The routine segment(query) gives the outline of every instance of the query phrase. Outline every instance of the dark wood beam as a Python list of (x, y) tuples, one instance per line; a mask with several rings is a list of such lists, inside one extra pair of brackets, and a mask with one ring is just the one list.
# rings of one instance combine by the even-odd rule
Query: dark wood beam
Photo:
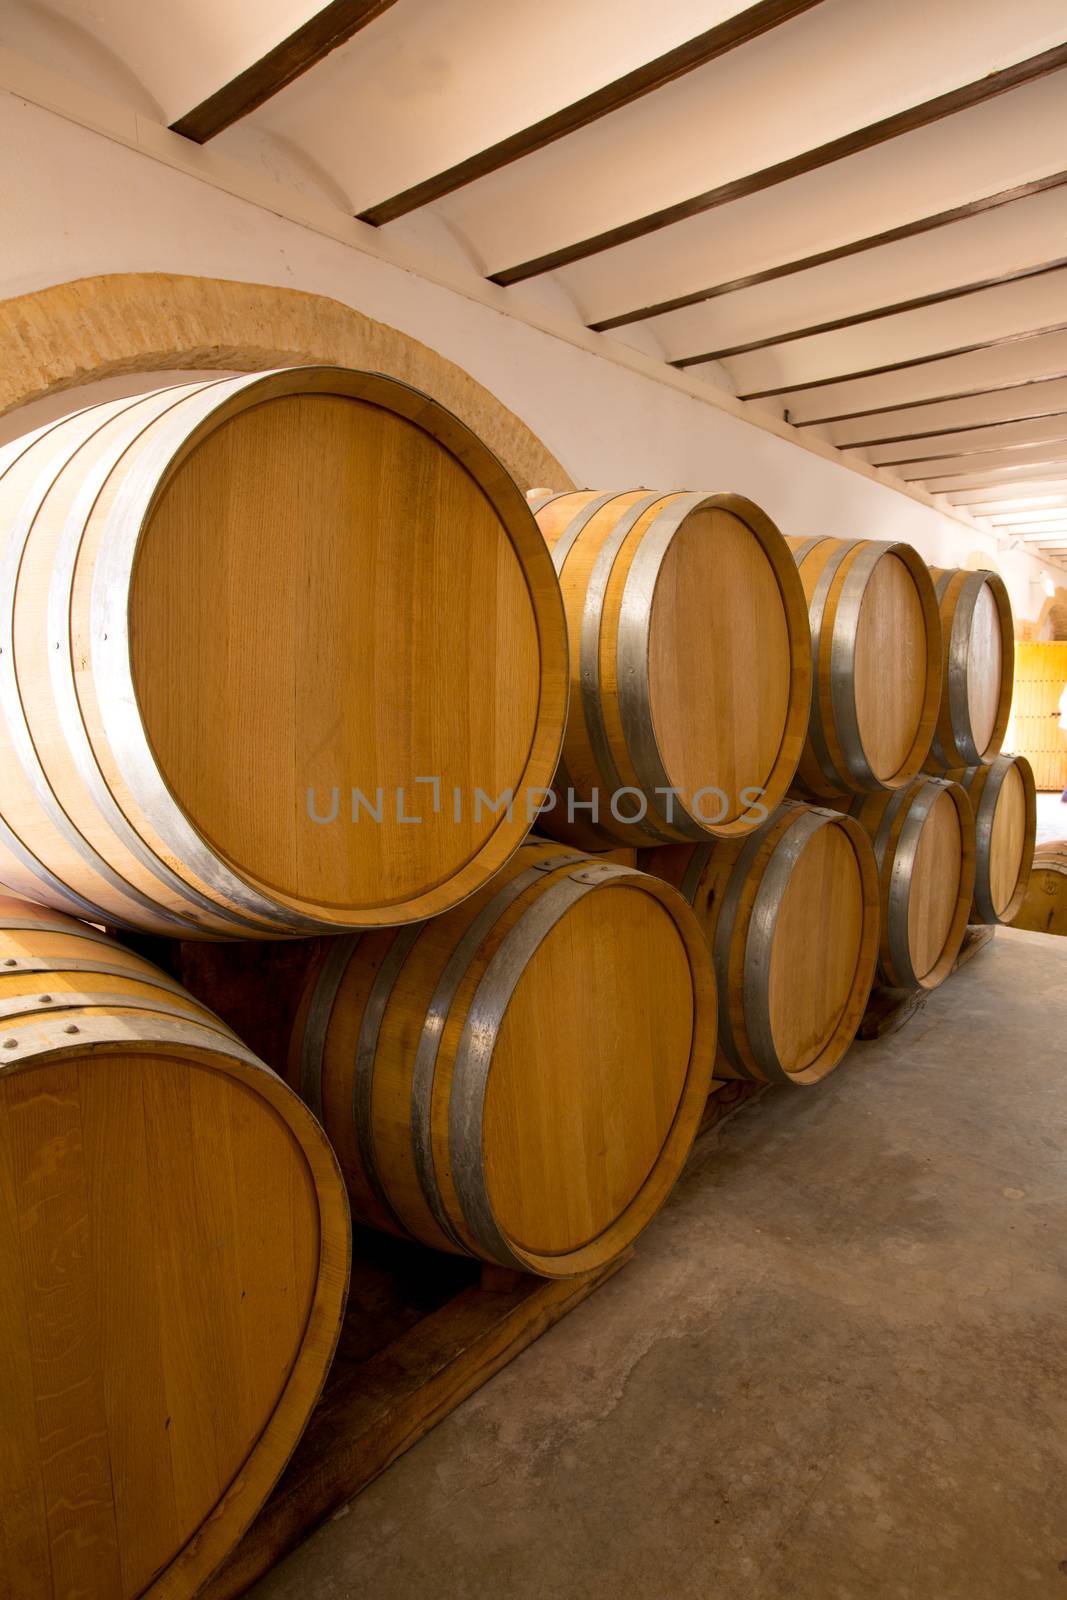
[(550, 272), (746, 196), (774, 186), (923, 127), (1043, 77), (1067, 65), (1067, 43), (941, 95), (760, 170), (732, 180), (686, 200), (490, 275), (491, 282), (507, 286)]
[(980, 388), (956, 391), (932, 397), (894, 403), (877, 407), (860, 409), (852, 412), (800, 420), (792, 424), (798, 428), (823, 426), (901, 411), (913, 410), (1022, 389), (1048, 382), (1058, 382), (1067, 380), (1067, 370)]
[(1032, 503), (1035, 499), (1062, 494), (1067, 490), (1067, 475), (1056, 476), (1011, 482), (1006, 484), (983, 484), (943, 491), (952, 505), (974, 511), (978, 515), (989, 515), (989, 506), (1001, 506), (1008, 501), (1015, 507)]
[[(792, 383), (761, 391), (752, 391), (739, 394), (737, 398), (744, 400), (754, 400), (841, 384), (889, 374), (1027, 341), (1049, 335), (1067, 332), (1067, 321), (933, 353), (928, 355), (834, 376)], [(904, 409), (903, 403), (894, 409)]]
[(974, 449), (963, 449), (950, 452), (944, 455), (938, 455), (882, 460), (872, 464), (881, 467), (893, 467), (958, 460), (998, 453), (1042, 448), (1047, 445), (1067, 444), (1067, 436), (1059, 436), (1051, 439), (1023, 441), (996, 446), (986, 446)]
[(171, 125), (171, 130), (202, 145), (267, 101), (392, 6), (396, 0), (333, 0), (263, 57)]
[[(950, 479), (973, 477), (993, 479), (995, 483), (1010, 485), (1013, 480), (1010, 475), (1033, 471), (1038, 476), (1032, 481), (1040, 481), (1045, 473), (1052, 472), (1058, 475), (1067, 467), (1067, 455), (1060, 457), (1052, 456), (1048, 460), (1027, 463), (1014, 467), (999, 467), (983, 469), (976, 467), (932, 474), (900, 475), (902, 481), (928, 483)], [(968, 485), (975, 488), (994, 487), (993, 483)], [(956, 487), (965, 488), (969, 486), (961, 484)]]
[(1067, 522), (1067, 507), (1061, 506), (1048, 509), (1043, 512), (1035, 511), (1018, 511), (989, 518), (993, 526), (1014, 527), (1037, 533), (1044, 527), (1051, 525), (1058, 527), (1061, 523)]
[(1067, 417), (1067, 410), (1057, 409), (1030, 413), (1024, 415), (978, 422), (958, 424), (951, 427), (867, 439), (837, 444), (836, 448), (843, 451), (916, 442), (953, 435), (1009, 426), (1018, 422), (1055, 419)]
[(1067, 256), (1053, 261), (1000, 274), (953, 288), (941, 290), (902, 301), (737, 345), (673, 360), (668, 364), (681, 370), (709, 362), (736, 357), (804, 339), (847, 329), (913, 311), (927, 308), (970, 296), (1012, 283), (1040, 277), (1067, 268)]
[(359, 212), (359, 219), (377, 227), (399, 218), (532, 153), (633, 102), (819, 4), (823, 0), (763, 0), (661, 56), (445, 170)]
[(1064, 185), (1067, 181), (1065, 170), (857, 240), (629, 312), (620, 314), (587, 324), (591, 331), (603, 332), (666, 314), (841, 260), (862, 253), (909, 239)]

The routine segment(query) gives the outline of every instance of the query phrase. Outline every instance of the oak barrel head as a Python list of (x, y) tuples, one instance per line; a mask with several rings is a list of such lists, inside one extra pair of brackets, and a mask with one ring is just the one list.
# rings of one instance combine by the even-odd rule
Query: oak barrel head
[(942, 639), (936, 592), (927, 566), (911, 546), (901, 543), (817, 537), (787, 540), (799, 568), (808, 604), (814, 673), (811, 725), (797, 773), (796, 795), (832, 799), (843, 794), (897, 790), (907, 785), (926, 761), (941, 699)]
[(789, 801), (747, 839), (720, 841), (701, 846), (672, 846), (640, 853), (640, 865), (678, 888), (693, 906), (713, 954), (719, 998), (719, 1046), (715, 1076), (808, 1085), (817, 1083), (839, 1064), (855, 1035), (869, 993), (877, 959), (880, 921), (876, 867), (871, 846), (863, 829), (847, 815)]
[(436, 1246), (553, 1278), (603, 1266), (628, 1246), (670, 1191), (695, 1132), (712, 1071), (716, 1009), (710, 958), (692, 914), (679, 896), (645, 874), (540, 842), (525, 845), (497, 878), (461, 906), (419, 928), (366, 935), (323, 959), (298, 1010), (288, 1078), (322, 1108), (359, 1220)]
[[(540, 823), (546, 831), (569, 843), (642, 845), (749, 833), (779, 803), (792, 778), (803, 742), (810, 689), (810, 661), (802, 590), (782, 535), (761, 508), (739, 495), (698, 492), (626, 491), (556, 495), (539, 507), (538, 520), (561, 579), (570, 627), (573, 707), (557, 782), (557, 805)], [(578, 804), (567, 814), (568, 792)]]
[(0, 662), (0, 713), (19, 785), (3, 811), (0, 850), (19, 858), (19, 885), (45, 901), (155, 932), (262, 938), (409, 921), (456, 903), (500, 868), (528, 828), (528, 791), (539, 796), (555, 770), (567, 703), (565, 622), (552, 564), (522, 494), (489, 450), (441, 406), (396, 380), (342, 369), (312, 367), (190, 385), (89, 409), (0, 463), (0, 508), (11, 527), (3, 558), (18, 577), (12, 609), (12, 645)]
[(193, 1595), (240, 1537), (283, 1468), (318, 1394), (337, 1338), (348, 1280), (348, 1213), (335, 1161), (318, 1126), (282, 1082), (248, 1054), (222, 1024), (162, 973), (101, 934), (31, 905), (0, 901), (0, 1318), (6, 1354), (0, 1384), (0, 1565), (11, 1600), (46, 1600), (76, 1592), (93, 1600)]
[(1026, 897), (1034, 858), (1037, 824), (1036, 786), (1030, 762), (1023, 756), (998, 755), (988, 764), (971, 767), (949, 775), (964, 787), (972, 807), (976, 833), (976, 873), (972, 917), (976, 921), (991, 925), (1013, 922)]

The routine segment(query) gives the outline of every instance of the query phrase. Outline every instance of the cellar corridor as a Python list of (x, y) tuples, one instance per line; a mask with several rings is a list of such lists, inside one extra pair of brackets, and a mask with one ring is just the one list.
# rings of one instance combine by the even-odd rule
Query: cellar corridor
[(255, 1589), (255, 1600), (406, 1600), (415, 1593), (451, 1600), (506, 1594), (514, 1600), (973, 1600), (1067, 1597), (1067, 1360), (1060, 1287), (1067, 1264), (1067, 1044), (1055, 1021), (1063, 970), (1056, 941), (1004, 929), (897, 1034), (855, 1048), (817, 1096), (775, 1089), (702, 1139), (673, 1197), (619, 1276), (557, 1326), (407, 1454)]

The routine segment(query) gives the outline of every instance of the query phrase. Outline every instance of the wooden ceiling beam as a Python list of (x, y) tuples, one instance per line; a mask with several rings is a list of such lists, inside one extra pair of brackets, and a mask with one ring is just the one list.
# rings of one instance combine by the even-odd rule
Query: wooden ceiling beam
[(1067, 66), (1067, 44), (1063, 44), (938, 96), (767, 167), (732, 180), (673, 205), (489, 275), (489, 280), (505, 287), (556, 270), (746, 196), (770, 188), (970, 108)]
[(379, 227), (424, 206), (593, 123), (820, 4), (823, 0), (762, 0), (672, 50), (455, 165), (363, 210), (357, 219)]
[(669, 364), (681, 370), (697, 365), (744, 355), (811, 337), (844, 330), (894, 316), (964, 298), (1012, 283), (1040, 277), (1067, 268), (1067, 256), (1050, 261), (1013, 270), (953, 288), (946, 289), (817, 324), (810, 325), (722, 349), (671, 360)]
[(589, 323), (590, 331), (603, 332), (663, 315), (845, 259), (855, 255), (910, 239), (1067, 184), (1067, 169), (914, 221), (819, 252), (641, 308)]
[(794, 422), (793, 426), (800, 428), (823, 426), (906, 410), (918, 410), (922, 408), (1023, 389), (1043, 383), (1067, 380), (1067, 370), (1030, 378), (1011, 381), (1003, 384), (952, 392), (932, 397), (894, 403), (878, 407), (864, 408), (848, 413), (805, 419)]
[(254, 111), (388, 9), (396, 0), (333, 0), (268, 53), (171, 125), (171, 130), (198, 144), (204, 144), (233, 124)]
[(966, 468), (933, 474), (899, 475), (902, 482), (929, 484), (947, 480), (968, 479), (983, 480), (964, 484), (956, 484), (958, 489), (993, 487), (1002, 486), (1009, 490), (1015, 474), (1032, 473), (1034, 477), (1015, 481), (1041, 481), (1047, 477), (1057, 481), (1067, 475), (1067, 454), (1060, 456), (1052, 456), (1046, 460), (1024, 464), (1018, 467)]
[(958, 434), (973, 433), (988, 429), (1006, 427), (1019, 422), (1057, 419), (1067, 417), (1067, 410), (1058, 409), (1029, 413), (1019, 416), (972, 423), (965, 423), (939, 429), (846, 442), (836, 445), (839, 450), (852, 450), (916, 442)]
[[(747, 401), (827, 387), (890, 374), (969, 355), (1067, 331), (1067, 321), (996, 338), (875, 367), (827, 377), (795, 382), (760, 391), (751, 391), (739, 394), (737, 398)], [(906, 409), (908, 402), (899, 402), (896, 406), (888, 409)]]
[(871, 464), (881, 467), (895, 467), (939, 463), (946, 461), (964, 460), (974, 457), (1024, 450), (1032, 450), (1067, 443), (1067, 436), (1060, 436), (1052, 438), (1022, 441), (996, 446), (989, 446), (971, 450), (961, 449), (942, 455), (937, 455), (881, 460)]

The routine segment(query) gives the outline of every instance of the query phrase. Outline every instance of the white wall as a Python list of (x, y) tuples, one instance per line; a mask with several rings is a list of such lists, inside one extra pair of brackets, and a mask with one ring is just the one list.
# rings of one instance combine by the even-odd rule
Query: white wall
[[(607, 358), (309, 227), (303, 226), (7, 92), (0, 93), (0, 127), (5, 245), (0, 262), (0, 299), (88, 275), (139, 270), (197, 274), (292, 287), (332, 296), (423, 341), (467, 370), (528, 423), (580, 484), (602, 487), (702, 488), (740, 492), (759, 502), (786, 533), (904, 539), (935, 564), (962, 565), (974, 550), (996, 550), (992, 537), (929, 506), (676, 387), (673, 382)], [(1019, 617), (1036, 618), (1044, 600), (1039, 579), (1043, 563), (1017, 551), (996, 557)]]

